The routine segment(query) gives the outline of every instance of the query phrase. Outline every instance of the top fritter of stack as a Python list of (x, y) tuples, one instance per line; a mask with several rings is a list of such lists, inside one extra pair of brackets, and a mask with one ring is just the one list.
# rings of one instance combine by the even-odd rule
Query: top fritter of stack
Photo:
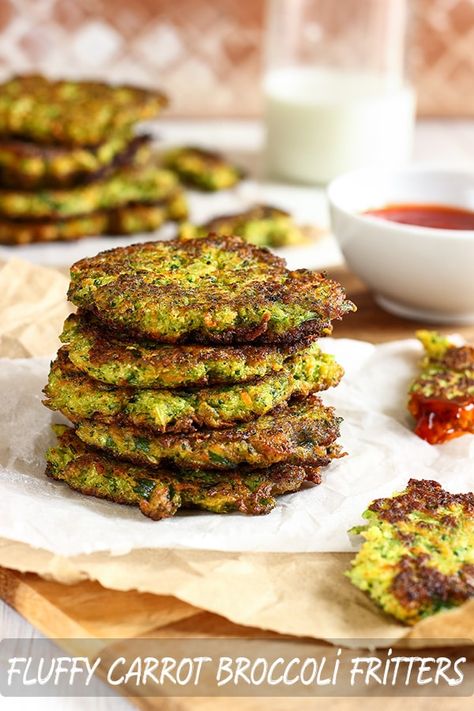
[(306, 270), (288, 271), (283, 260), (267, 251), (245, 243), (237, 237), (210, 237), (206, 239), (186, 242), (177, 241), (146, 243), (108, 251), (76, 263), (71, 270), (70, 300), (82, 309), (92, 313), (102, 324), (126, 337), (136, 337), (169, 344), (190, 342), (216, 344), (251, 343), (260, 344), (287, 344), (332, 333), (331, 321), (356, 308), (346, 299), (343, 287), (323, 275)]
[(1, 86), (0, 99), (0, 135), (19, 138), (41, 144), (75, 147), (82, 146), (95, 146), (110, 139), (111, 135), (129, 130), (137, 122), (155, 117), (167, 103), (164, 93), (121, 85), (114, 86), (98, 82), (86, 81), (80, 82), (63, 80), (53, 81), (39, 75), (15, 77)]

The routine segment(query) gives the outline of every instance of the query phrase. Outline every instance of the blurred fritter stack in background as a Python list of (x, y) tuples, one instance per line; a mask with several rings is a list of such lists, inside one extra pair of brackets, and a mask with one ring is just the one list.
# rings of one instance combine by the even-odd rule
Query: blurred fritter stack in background
[(183, 220), (187, 215), (186, 200), (175, 173), (160, 167), (149, 136), (136, 134), (136, 124), (141, 121), (156, 118), (168, 101), (161, 92), (89, 81), (52, 81), (38, 75), (16, 77), (0, 85), (0, 243), (9, 244), (71, 240), (90, 235), (107, 234), (112, 235), (129, 234), (154, 230), (167, 220)]
[(338, 384), (343, 372), (332, 356), (321, 351), (316, 339), (331, 332), (331, 322), (354, 309), (339, 284), (307, 270), (288, 271), (283, 260), (234, 236), (144, 243), (112, 250), (72, 265), (69, 298), (80, 310), (68, 318), (61, 340), (65, 343), (51, 367), (45, 405), (64, 414), (75, 427), (57, 426), (58, 444), (48, 451), (48, 474), (82, 493), (138, 506), (144, 514), (156, 520), (174, 515), (180, 507), (199, 508), (220, 513), (235, 511), (250, 514), (268, 513), (276, 504), (275, 496), (299, 490), (305, 482), (320, 483), (320, 470), (342, 454), (337, 443), (339, 419), (332, 408), (324, 406), (316, 393)]
[[(235, 188), (245, 176), (245, 171), (221, 154), (206, 148), (191, 146), (173, 147), (159, 153), (153, 146), (151, 136), (137, 132), (137, 124), (142, 121), (156, 119), (167, 104), (167, 97), (160, 92), (127, 86), (88, 81), (51, 80), (39, 75), (15, 77), (0, 85), (0, 244), (15, 245), (76, 240), (88, 236), (119, 236), (154, 231), (167, 221), (182, 223), (189, 217), (185, 189), (209, 193)], [(199, 238), (211, 232), (240, 235), (245, 241), (261, 246), (280, 247), (304, 243), (315, 234), (295, 223), (291, 215), (279, 208), (265, 205), (254, 205), (242, 213), (218, 216), (200, 226), (187, 221), (176, 233), (183, 239)]]

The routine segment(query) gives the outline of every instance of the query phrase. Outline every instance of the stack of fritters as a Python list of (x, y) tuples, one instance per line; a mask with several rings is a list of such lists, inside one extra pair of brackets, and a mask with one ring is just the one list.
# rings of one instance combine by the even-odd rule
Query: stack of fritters
[(47, 453), (49, 475), (84, 493), (139, 506), (143, 513), (157, 520), (174, 514), (181, 507), (195, 507), (217, 512), (266, 513), (276, 505), (274, 496), (299, 489), (305, 481), (319, 483), (320, 469), (341, 453), (336, 441), (339, 421), (332, 408), (324, 407), (315, 393), (338, 384), (343, 372), (332, 356), (322, 353), (315, 338), (331, 332), (331, 322), (354, 308), (338, 284), (306, 270), (289, 272), (281, 259), (236, 237), (210, 237), (198, 240), (149, 243), (108, 251), (72, 265), (69, 298), (80, 310), (66, 321), (60, 352), (50, 371), (46, 405), (65, 414), (75, 427), (57, 427), (58, 445)]
[(23, 76), (14, 78), (0, 85), (0, 244), (20, 244), (42, 241), (69, 240), (96, 234), (125, 234), (156, 229), (167, 219), (183, 219), (187, 214), (186, 201), (175, 174), (159, 166), (148, 136), (137, 136), (134, 132), (136, 122), (156, 117), (168, 101), (162, 93), (125, 86), (113, 86), (96, 82), (52, 81), (40, 76)]

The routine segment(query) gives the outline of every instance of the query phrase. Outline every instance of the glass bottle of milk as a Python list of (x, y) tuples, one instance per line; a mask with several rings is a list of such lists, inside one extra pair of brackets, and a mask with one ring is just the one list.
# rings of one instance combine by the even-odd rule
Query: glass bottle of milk
[(393, 166), (406, 162), (411, 154), (415, 114), (415, 95), (405, 77), (405, 45), (407, 22), (407, 0), (268, 0), (267, 9), (264, 86), (266, 137), (265, 164), (267, 175), (279, 179), (309, 183), (326, 183), (338, 174), (361, 167), (377, 164)]

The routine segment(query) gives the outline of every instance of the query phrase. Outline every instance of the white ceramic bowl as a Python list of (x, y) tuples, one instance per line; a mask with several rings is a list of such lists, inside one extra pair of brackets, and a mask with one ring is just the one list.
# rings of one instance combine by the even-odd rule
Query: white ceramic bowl
[(328, 194), (333, 232), (343, 252), (349, 268), (373, 290), (376, 300), (383, 308), (400, 316), (439, 323), (462, 324), (474, 323), (474, 230), (454, 230), (427, 228), (402, 224), (361, 214), (365, 210), (383, 207), (391, 203), (443, 204), (474, 210), (474, 174), (445, 170), (415, 167), (391, 171), (372, 169), (352, 172), (336, 178), (328, 187)]

